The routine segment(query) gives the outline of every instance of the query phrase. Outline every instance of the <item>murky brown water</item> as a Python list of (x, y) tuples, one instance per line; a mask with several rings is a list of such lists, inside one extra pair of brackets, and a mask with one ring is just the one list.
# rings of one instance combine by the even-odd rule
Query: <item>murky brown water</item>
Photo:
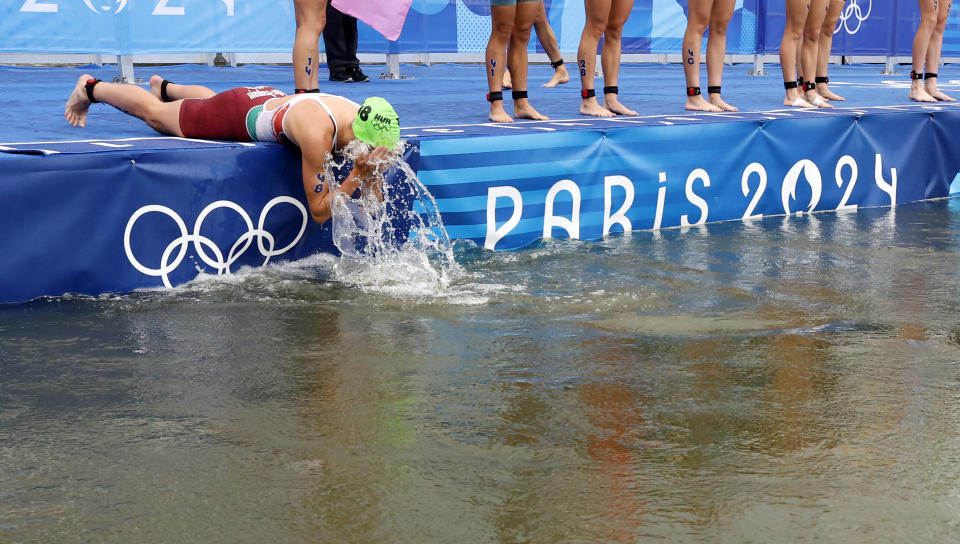
[(780, 218), (612, 238), (598, 243), (558, 242), (508, 254), (458, 247), (462, 273), (446, 288), (362, 289), (329, 275), (329, 263), (253, 272), (227, 280), (206, 280), (177, 290), (95, 299), (63, 299), (0, 307), (0, 542), (472, 542), (951, 542), (960, 530), (960, 200), (947, 200), (844, 215)]

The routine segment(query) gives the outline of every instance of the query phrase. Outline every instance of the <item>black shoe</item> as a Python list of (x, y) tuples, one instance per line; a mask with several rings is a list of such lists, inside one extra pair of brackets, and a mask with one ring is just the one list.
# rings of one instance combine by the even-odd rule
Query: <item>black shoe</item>
[(350, 68), (350, 72), (353, 82), (366, 82), (370, 81), (370, 77), (362, 72), (359, 66), (354, 67)]
[(340, 82), (353, 82), (354, 80), (351, 76), (347, 71), (331, 71), (329, 77), (329, 81)]

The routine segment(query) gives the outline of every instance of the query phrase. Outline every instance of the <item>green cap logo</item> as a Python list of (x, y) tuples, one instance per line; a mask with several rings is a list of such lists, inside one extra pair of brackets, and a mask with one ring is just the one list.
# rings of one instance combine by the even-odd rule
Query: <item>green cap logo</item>
[(380, 97), (370, 97), (363, 102), (352, 124), (352, 128), (356, 138), (375, 146), (381, 146), (394, 147), (399, 140), (400, 132), (398, 115), (389, 102)]

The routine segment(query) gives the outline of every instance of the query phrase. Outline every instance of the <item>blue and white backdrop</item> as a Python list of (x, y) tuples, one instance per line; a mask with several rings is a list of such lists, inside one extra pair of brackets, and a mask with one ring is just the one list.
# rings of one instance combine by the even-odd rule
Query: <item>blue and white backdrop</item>
[[(118, 54), (217, 52), (289, 52), (295, 31), (292, 0), (5, 0), (0, 7), (0, 52), (43, 52)], [(489, 0), (414, 0), (402, 34), (394, 49), (402, 53), (475, 53), (483, 51), (491, 30)], [(909, 55), (913, 33), (920, 18), (916, 0), (847, 0), (836, 34), (833, 53), (847, 55)], [(687, 0), (636, 0), (624, 34), (624, 53), (632, 54), (678, 52), (686, 21)], [(776, 53), (783, 30), (784, 0), (738, 0), (728, 32), (728, 51), (733, 54)], [(584, 20), (583, 0), (544, 0), (549, 19), (564, 53), (576, 51)], [(361, 24), (360, 53), (388, 53), (392, 45), (368, 26)], [(960, 15), (953, 13), (944, 39), (944, 56), (960, 56)], [(538, 50), (537, 40), (531, 40), (531, 50)]]

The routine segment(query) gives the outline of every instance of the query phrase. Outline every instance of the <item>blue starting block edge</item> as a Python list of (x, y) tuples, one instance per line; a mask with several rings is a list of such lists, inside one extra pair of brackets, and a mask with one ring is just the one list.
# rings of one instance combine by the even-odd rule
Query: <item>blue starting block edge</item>
[(15, 158), (20, 155), (28, 155), (49, 156), (67, 154), (88, 154), (115, 151), (137, 151), (135, 152), (174, 150), (203, 149), (252, 148), (259, 144), (253, 143), (201, 140), (163, 136), (154, 137), (136, 137), (106, 140), (102, 139), (31, 142), (22, 142), (0, 143), (0, 160)]

